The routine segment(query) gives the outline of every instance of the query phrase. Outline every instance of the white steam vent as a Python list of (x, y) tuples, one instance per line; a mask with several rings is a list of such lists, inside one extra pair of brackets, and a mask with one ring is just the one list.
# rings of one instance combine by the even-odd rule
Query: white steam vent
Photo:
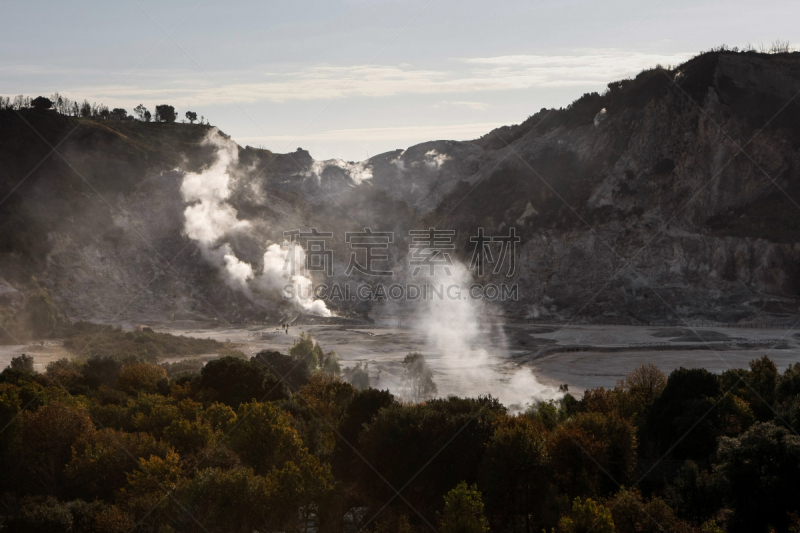
[(604, 121), (607, 117), (607, 111), (604, 107), (595, 115), (594, 120), (594, 125), (597, 126)]
[(306, 177), (315, 177), (320, 180), (324, 171), (331, 166), (343, 170), (351, 179), (357, 185), (366, 180), (373, 179), (372, 169), (364, 161), (360, 162), (350, 162), (340, 159), (332, 159), (321, 161), (314, 161), (311, 166), (306, 172)]
[[(491, 394), (513, 410), (519, 410), (536, 402), (562, 397), (563, 393), (538, 381), (531, 369), (509, 364), (508, 344), (502, 323), (497, 322), (498, 317), (492, 313), (482, 301), (465, 297), (445, 297), (419, 301), (415, 310), (416, 321), (415, 328), (426, 338), (429, 352), (436, 354), (431, 360), (431, 365), (437, 372), (436, 380), (440, 387), (441, 392), (469, 396), (486, 395)], [(422, 276), (414, 281), (439, 286), (470, 287), (473, 281), (470, 271), (461, 262), (453, 261), (449, 275), (438, 268), (434, 276)]]
[[(265, 299), (265, 294), (278, 291), (287, 283), (310, 292), (311, 281), (308, 277), (297, 274), (286, 268), (287, 254), (295, 254), (295, 264), (303, 264), (304, 258), (302, 248), (268, 243), (263, 258), (264, 265), (260, 273), (256, 273), (251, 265), (237, 257), (229, 241), (236, 233), (249, 231), (252, 227), (250, 221), (239, 219), (237, 210), (228, 203), (233, 179), (231, 174), (238, 162), (238, 147), (234, 142), (221, 136), (215, 127), (207, 136), (204, 142), (217, 148), (215, 163), (198, 173), (186, 173), (182, 181), (181, 192), (183, 199), (191, 204), (185, 210), (184, 233), (197, 243), (205, 260), (218, 269), (223, 280), (231, 289), (239, 291), (252, 301), (261, 304)], [(322, 316), (331, 316), (330, 311), (322, 300), (297, 299), (296, 305), (307, 312)]]

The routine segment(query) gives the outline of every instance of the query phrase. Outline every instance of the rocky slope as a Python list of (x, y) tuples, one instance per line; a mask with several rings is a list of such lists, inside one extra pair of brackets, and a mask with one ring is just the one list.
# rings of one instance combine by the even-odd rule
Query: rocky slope
[[(456, 257), (468, 264), (473, 250), (468, 238), (483, 226), (487, 235), (506, 233), (513, 226), (521, 239), (513, 279), (490, 275), (480, 281), (518, 282), (520, 301), (504, 303), (498, 311), (513, 317), (552, 316), (557, 318), (610, 316), (641, 320), (687, 317), (730, 321), (796, 317), (800, 298), (800, 107), (800, 54), (721, 53), (703, 54), (672, 70), (658, 68), (613, 84), (603, 94), (587, 94), (563, 110), (542, 110), (519, 125), (500, 128), (473, 142), (433, 141), (359, 162), (316, 161), (304, 150), (285, 155), (239, 147), (228, 203), (251, 228), (227, 239), (238, 257), (257, 266), (267, 242), (280, 242), (284, 230), (315, 228), (336, 233), (332, 243), (339, 281), (349, 256), (343, 233), (365, 227), (397, 232), (390, 256), (404, 274), (409, 228), (456, 229)], [(215, 149), (203, 141), (210, 131), (202, 126), (82, 121), (28, 111), (20, 113), (0, 111), (0, 159), (4, 216), (0, 222), (0, 267), (9, 287), (23, 289), (30, 274), (37, 274), (72, 317), (140, 320), (150, 316), (231, 320), (278, 315), (290, 311), (284, 302), (254, 303), (224, 284), (183, 230), (185, 206), (179, 187), (186, 172), (197, 172), (215, 161)], [(340, 303), (331, 305), (341, 313), (368, 313), (371, 304)], [(58, 151), (36, 165), (65, 135)]]

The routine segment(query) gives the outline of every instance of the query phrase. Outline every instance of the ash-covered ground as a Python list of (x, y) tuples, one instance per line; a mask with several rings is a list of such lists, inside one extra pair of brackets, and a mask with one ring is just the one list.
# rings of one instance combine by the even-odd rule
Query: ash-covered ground
[[(586, 388), (612, 387), (634, 368), (644, 363), (653, 363), (667, 373), (679, 367), (708, 369), (718, 374), (730, 368), (746, 368), (749, 361), (767, 354), (781, 371), (791, 364), (800, 362), (800, 329), (650, 327), (585, 325), (547, 326), (526, 324), (484, 325), (473, 352), (444, 354), (432, 348), (424, 333), (400, 320), (384, 320), (373, 324), (341, 325), (294, 325), (287, 334), (277, 325), (256, 325), (244, 327), (193, 328), (187, 323), (153, 325), (154, 329), (175, 334), (226, 341), (239, 345), (239, 349), (251, 356), (261, 350), (276, 350), (286, 353), (301, 332), (311, 333), (325, 351), (332, 350), (338, 354), (343, 368), (368, 363), (372, 387), (400, 392), (402, 388), (402, 360), (408, 353), (418, 351), (425, 355), (433, 371), (440, 395), (474, 396), (491, 394), (508, 405), (520, 406), (555, 393), (559, 385), (567, 384), (571, 393), (579, 397)], [(13, 356), (26, 353), (34, 357), (37, 370), (43, 371), (47, 362), (70, 355), (57, 340), (25, 345), (4, 346), (0, 352), (0, 366), (5, 367)]]
[[(586, 388), (612, 387), (630, 371), (641, 364), (652, 363), (667, 373), (679, 367), (702, 368), (719, 373), (731, 368), (746, 368), (751, 360), (767, 354), (781, 371), (791, 364), (800, 362), (800, 329), (613, 326), (587, 325), (546, 326), (527, 324), (484, 324), (469, 353), (445, 353), (432, 348), (426, 334), (399, 319), (385, 319), (372, 324), (336, 325), (293, 325), (287, 334), (278, 324), (240, 327), (193, 328), (191, 323), (152, 325), (157, 331), (234, 343), (249, 356), (263, 350), (277, 350), (285, 354), (301, 332), (312, 334), (326, 352), (333, 349), (339, 356), (342, 368), (368, 363), (371, 386), (400, 393), (402, 389), (402, 360), (410, 352), (422, 352), (432, 368), (440, 396), (456, 395), (461, 396), (493, 395), (506, 404), (519, 406), (554, 395), (560, 385), (566, 384), (573, 395), (580, 396)], [(0, 368), (7, 366), (12, 357), (25, 353), (34, 357), (36, 370), (43, 371), (49, 362), (72, 355), (56, 340), (0, 347)]]

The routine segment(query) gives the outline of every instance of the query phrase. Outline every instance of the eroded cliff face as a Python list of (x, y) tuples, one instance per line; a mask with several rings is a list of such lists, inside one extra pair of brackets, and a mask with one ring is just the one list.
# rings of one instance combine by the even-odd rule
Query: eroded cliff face
[(467, 184), (444, 197), (428, 219), (456, 227), (463, 236), (480, 225), (501, 233), (513, 225), (523, 236), (516, 279), (520, 285), (520, 302), (505, 307), (511, 315), (563, 317), (609, 315), (647, 320), (675, 317), (701, 317), (729, 321), (768, 314), (797, 315), (800, 295), (800, 174), (797, 133), (800, 106), (792, 98), (800, 89), (800, 59), (794, 55), (708, 54), (672, 71), (656, 69), (623, 84), (611, 84), (607, 95), (587, 95), (566, 111), (543, 111), (530, 119), (527, 132), (500, 131), (476, 142), (485, 149), (477, 171), (464, 179)]

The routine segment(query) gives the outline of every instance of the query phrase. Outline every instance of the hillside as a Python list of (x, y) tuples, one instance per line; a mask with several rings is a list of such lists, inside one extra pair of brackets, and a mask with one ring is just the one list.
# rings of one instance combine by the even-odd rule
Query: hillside
[[(317, 161), (305, 150), (286, 155), (237, 146), (226, 203), (248, 230), (225, 233), (224, 240), (238, 258), (260, 269), (266, 244), (280, 242), (284, 231), (312, 227), (334, 232), (335, 279), (342, 280), (349, 253), (343, 233), (365, 227), (395, 231), (398, 237), (389, 254), (394, 262), (404, 263), (409, 228), (456, 229), (457, 257), (468, 264), (472, 251), (469, 239), (482, 226), (488, 235), (505, 233), (514, 226), (521, 238), (514, 281), (520, 284), (520, 302), (507, 302), (500, 311), (511, 317), (550, 316), (557, 318), (610, 316), (642, 320), (684, 317), (732, 321), (796, 316), (800, 294), (800, 103), (800, 55), (717, 52), (700, 55), (672, 70), (654, 68), (631, 79), (611, 83), (604, 94), (587, 94), (564, 109), (539, 111), (520, 124), (501, 128), (471, 142), (435, 141), (375, 156), (364, 162)], [(220, 154), (206, 139), (215, 132), (201, 125), (100, 121), (63, 117), (53, 112), (0, 111), (0, 198), (5, 198), (0, 226), (0, 271), (7, 282), (0, 296), (6, 309), (23, 306), (23, 298), (4, 295), (26, 290), (32, 274), (51, 290), (58, 306), (72, 318), (142, 321), (152, 317), (167, 319), (238, 320), (283, 316), (292, 307), (278, 299), (255, 302), (223, 281), (199, 244), (186, 235), (181, 184), (187, 174), (209, 168)], [(366, 314), (373, 306), (368, 302), (338, 302), (330, 305), (338, 314)]]

